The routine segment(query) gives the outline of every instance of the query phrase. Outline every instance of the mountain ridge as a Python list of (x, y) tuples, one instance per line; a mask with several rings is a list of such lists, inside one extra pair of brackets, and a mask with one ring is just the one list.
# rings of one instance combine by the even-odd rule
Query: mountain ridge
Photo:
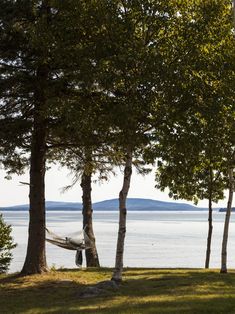
[[(199, 207), (184, 203), (169, 202), (150, 199), (140, 198), (127, 198), (127, 209), (130, 211), (204, 211), (208, 209), (206, 208)], [(47, 211), (78, 211), (82, 209), (82, 203), (78, 202), (66, 202), (50, 201), (46, 201), (46, 207)], [(118, 199), (110, 199), (93, 203), (93, 209), (96, 211), (118, 211)], [(0, 207), (0, 211), (25, 211), (29, 209), (29, 205), (24, 203), (23, 205), (19, 205), (4, 207)]]

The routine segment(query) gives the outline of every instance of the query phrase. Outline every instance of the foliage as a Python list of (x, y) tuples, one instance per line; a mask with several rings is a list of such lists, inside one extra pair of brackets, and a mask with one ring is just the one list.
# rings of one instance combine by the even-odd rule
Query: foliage
[[(0, 30), (0, 163), (11, 172), (20, 173), (31, 162), (30, 181), (30, 195), (32, 223), (29, 229), (35, 236), (42, 235), (40, 249), (44, 243), (44, 178), (46, 161), (59, 161), (75, 173), (75, 183), (81, 174), (99, 173), (101, 178), (106, 178), (116, 165), (123, 165), (128, 152), (135, 157), (130, 161), (142, 174), (148, 171), (144, 166), (158, 158), (158, 188), (170, 187), (170, 196), (197, 201), (203, 198), (209, 198), (217, 201), (223, 197), (223, 189), (227, 186), (226, 172), (235, 148), (234, 57), (234, 43), (231, 24), (231, 1), (178, 0), (174, 1), (120, 1), (116, 0), (94, 1), (55, 0), (31, 1), (1, 0), (0, 5), (1, 17)], [(36, 221), (40, 231), (35, 230)]]
[(175, 27), (175, 36), (180, 36), (179, 44), (177, 48), (178, 52), (175, 56), (174, 63), (165, 94), (166, 96), (165, 115), (166, 121), (156, 132), (157, 139), (156, 152), (159, 158), (159, 167), (156, 174), (157, 186), (162, 189), (169, 188), (171, 197), (192, 200), (196, 202), (200, 199), (208, 198), (216, 202), (223, 197), (223, 192), (227, 186), (227, 170), (234, 148), (234, 88), (231, 87), (234, 80), (234, 49), (231, 19), (231, 3), (227, 1), (217, 2), (208, 2), (198, 1), (197, 4), (186, 6), (182, 5), (179, 9), (178, 23)]
[(13, 239), (11, 235), (11, 230), (12, 232), (11, 226), (8, 225), (4, 222), (3, 217), (4, 216), (0, 215), (0, 273), (6, 272), (8, 269), (10, 265), (10, 263), (12, 259), (12, 255), (11, 250), (16, 247), (16, 244), (14, 244)]

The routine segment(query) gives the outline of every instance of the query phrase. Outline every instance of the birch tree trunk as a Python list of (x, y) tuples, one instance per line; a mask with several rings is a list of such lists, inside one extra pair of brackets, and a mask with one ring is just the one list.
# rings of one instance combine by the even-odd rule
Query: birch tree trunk
[(227, 245), (228, 239), (229, 225), (231, 213), (232, 203), (233, 199), (234, 187), (234, 177), (233, 175), (234, 169), (232, 165), (229, 169), (229, 195), (228, 200), (226, 213), (224, 226), (223, 239), (222, 243), (221, 262), (221, 268), (220, 273), (227, 273)]
[(87, 267), (100, 267), (98, 255), (95, 243), (95, 238), (93, 230), (92, 218), (93, 208), (92, 210), (91, 193), (91, 175), (86, 175), (88, 174), (83, 173), (82, 178), (81, 185), (83, 193), (82, 199), (83, 201), (83, 228), (86, 228), (85, 231), (88, 236), (91, 240), (93, 244), (92, 248), (85, 250), (86, 259), (86, 263)]
[(121, 190), (119, 194), (119, 227), (117, 243), (116, 254), (115, 268), (113, 273), (112, 280), (119, 283), (122, 281), (123, 263), (124, 247), (124, 243), (126, 231), (126, 213), (127, 215), (126, 202), (130, 184), (132, 172), (132, 150), (128, 148), (127, 153), (125, 165), (123, 185)]

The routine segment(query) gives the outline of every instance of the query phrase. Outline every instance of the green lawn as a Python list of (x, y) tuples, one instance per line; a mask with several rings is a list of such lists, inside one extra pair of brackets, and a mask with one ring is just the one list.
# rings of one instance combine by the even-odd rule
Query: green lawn
[(115, 314), (120, 313), (131, 313), (135, 314), (142, 313), (162, 314), (167, 313), (195, 313), (199, 314), (204, 313), (223, 313), (227, 314), (231, 313), (235, 313), (235, 271), (225, 274), (219, 274), (218, 270), (204, 271), (206, 270), (184, 269), (141, 269), (129, 268), (124, 270), (123, 282), (120, 288), (117, 292), (107, 292), (107, 296), (88, 298), (85, 299), (80, 297), (81, 291), (88, 286), (111, 277), (111, 269), (102, 268), (104, 269), (70, 270), (52, 271), (48, 274), (27, 277), (5, 276), (0, 276), (0, 313), (82, 313), (84, 314), (95, 313)]

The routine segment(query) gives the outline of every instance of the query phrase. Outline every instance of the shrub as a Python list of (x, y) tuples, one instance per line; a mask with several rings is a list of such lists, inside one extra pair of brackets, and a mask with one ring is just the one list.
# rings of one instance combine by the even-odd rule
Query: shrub
[(0, 273), (8, 272), (6, 271), (9, 269), (10, 263), (12, 259), (12, 255), (11, 250), (16, 247), (16, 245), (13, 241), (11, 234), (12, 229), (10, 225), (8, 225), (4, 222), (2, 214), (0, 214)]

